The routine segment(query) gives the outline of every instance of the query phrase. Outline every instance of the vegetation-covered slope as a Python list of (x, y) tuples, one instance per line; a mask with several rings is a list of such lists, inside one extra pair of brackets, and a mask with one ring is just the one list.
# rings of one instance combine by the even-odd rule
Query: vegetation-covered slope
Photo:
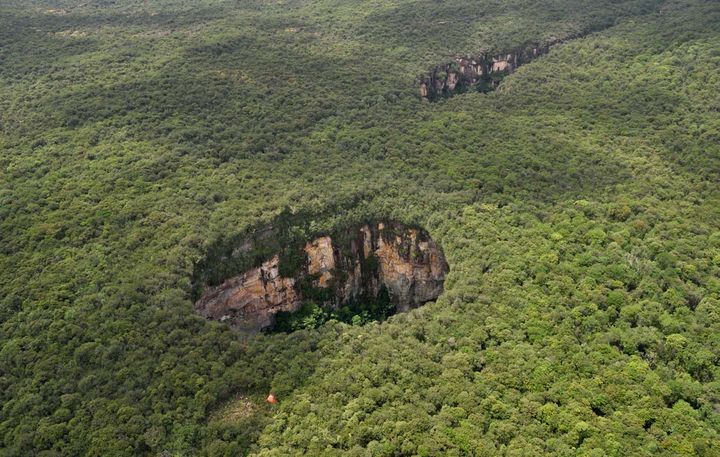
[[(3, 1), (0, 11), (0, 455), (323, 455), (719, 455), (720, 429), (720, 9), (715, 1), (375, 1), (259, 2), (119, 1)], [(424, 226), (442, 246), (451, 268), (443, 296), (435, 303), (385, 322), (356, 326), (330, 322), (318, 329), (246, 339), (191, 312), (192, 270), (222, 238), (270, 221), (284, 210), (307, 216), (312, 232), (371, 218), (390, 218)], [(601, 28), (521, 68), (491, 94), (466, 94), (431, 104), (417, 98), (416, 75), (456, 53), (471, 54)], [(261, 398), (272, 390), (281, 401), (276, 407), (262, 405)]]

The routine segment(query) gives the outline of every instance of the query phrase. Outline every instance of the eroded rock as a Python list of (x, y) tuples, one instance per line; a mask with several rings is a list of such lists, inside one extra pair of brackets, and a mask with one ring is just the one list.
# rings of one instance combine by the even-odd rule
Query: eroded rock
[(280, 311), (294, 312), (300, 307), (301, 301), (295, 289), (295, 280), (291, 278), (285, 278), (279, 275), (279, 257), (276, 255), (258, 267), (250, 270), (241, 275), (229, 279), (218, 286), (209, 288), (204, 292), (201, 298), (195, 305), (195, 309), (206, 318), (223, 322), (227, 322), (240, 329), (259, 329), (272, 324), (272, 316)]
[(564, 39), (552, 38), (543, 44), (538, 44), (517, 48), (508, 52), (496, 53), (482, 53), (476, 56), (469, 57), (459, 56), (449, 62), (431, 69), (428, 73), (420, 77), (418, 83), (420, 96), (432, 100), (464, 91), (474, 87), (482, 91), (488, 91), (497, 87), (504, 76), (513, 72), (520, 66), (548, 53), (551, 47), (580, 36), (579, 35)]
[(273, 324), (275, 314), (281, 311), (296, 312), (301, 306), (304, 299), (312, 300), (328, 308), (336, 309), (346, 303), (377, 297), (384, 287), (397, 311), (403, 312), (437, 298), (443, 292), (443, 285), (448, 266), (441, 250), (424, 230), (393, 223), (366, 224), (334, 236), (322, 236), (307, 242), (303, 248), (304, 264), (292, 277), (280, 276), (280, 257), (276, 255), (258, 267), (226, 280), (216, 287), (207, 287), (195, 305), (195, 309), (206, 318), (225, 322), (238, 330), (257, 331)]

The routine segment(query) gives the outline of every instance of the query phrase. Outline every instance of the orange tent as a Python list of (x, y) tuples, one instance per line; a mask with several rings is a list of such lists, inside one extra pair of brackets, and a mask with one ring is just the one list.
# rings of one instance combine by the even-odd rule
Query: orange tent
[(266, 401), (267, 403), (271, 404), (275, 404), (278, 402), (275, 396), (271, 393), (267, 396)]

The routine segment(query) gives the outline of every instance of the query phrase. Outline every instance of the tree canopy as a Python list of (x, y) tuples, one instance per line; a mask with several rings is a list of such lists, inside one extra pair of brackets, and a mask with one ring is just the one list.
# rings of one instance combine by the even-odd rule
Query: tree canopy
[[(720, 446), (720, 5), (712, 0), (379, 0), (375, 1), (93, 0), (4, 0), (0, 9), (0, 456), (285, 455), (718, 456)], [(276, 221), (278, 215), (302, 215), (286, 228), (316, 232), (370, 218), (386, 218), (424, 226), (442, 246), (450, 266), (444, 293), (436, 302), (380, 322), (341, 322), (329, 315), (292, 332), (244, 336), (193, 314), (193, 272), (223, 241)], [(418, 97), (415, 76), (453, 56), (501, 50), (590, 31), (520, 68), (489, 94), (471, 92), (430, 103)], [(264, 402), (271, 391), (279, 403)]]

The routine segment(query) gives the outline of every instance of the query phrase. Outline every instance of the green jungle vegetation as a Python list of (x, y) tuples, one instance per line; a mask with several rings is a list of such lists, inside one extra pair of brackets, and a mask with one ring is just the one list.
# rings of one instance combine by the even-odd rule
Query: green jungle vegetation
[(363, 325), (376, 321), (383, 321), (396, 312), (395, 306), (391, 302), (387, 289), (383, 287), (377, 297), (361, 297), (356, 301), (344, 305), (335, 310), (319, 305), (320, 301), (311, 297), (304, 302), (300, 310), (294, 313), (281, 311), (276, 314), (274, 323), (267, 332), (291, 332), (303, 329), (314, 329), (331, 320), (347, 323), (353, 325)]
[[(720, 450), (720, 3), (710, 0), (0, 0), (0, 456), (315, 456), (719, 456)], [(274, 220), (280, 214), (298, 214), (316, 232), (371, 218), (387, 218), (423, 226), (442, 247), (451, 269), (438, 301), (381, 322), (352, 325), (334, 319), (293, 332), (244, 336), (194, 314), (192, 307), (194, 267), (211, 258), (213, 246)], [(472, 54), (591, 31), (506, 76), (497, 92), (468, 93), (430, 103), (418, 97), (415, 76), (457, 54)], [(270, 391), (280, 400), (273, 406), (263, 401)]]

